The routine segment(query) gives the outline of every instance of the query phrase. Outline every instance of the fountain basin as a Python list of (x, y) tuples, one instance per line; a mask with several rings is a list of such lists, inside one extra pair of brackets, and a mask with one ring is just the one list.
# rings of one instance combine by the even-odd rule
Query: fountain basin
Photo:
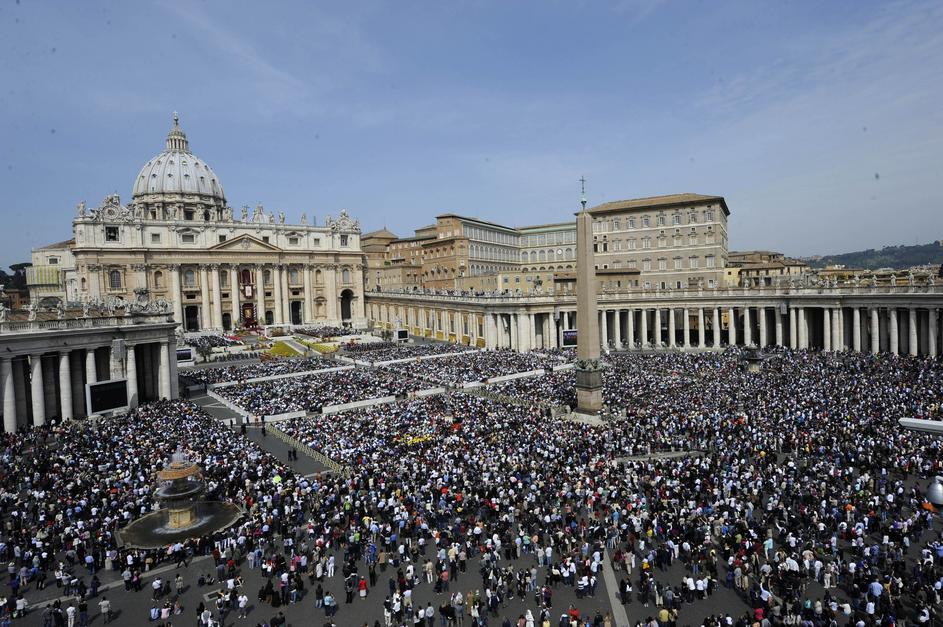
[(218, 501), (201, 501), (190, 505), (182, 509), (168, 507), (153, 512), (133, 521), (115, 532), (119, 546), (131, 548), (153, 549), (222, 531), (232, 526), (243, 516), (244, 510), (235, 504)]

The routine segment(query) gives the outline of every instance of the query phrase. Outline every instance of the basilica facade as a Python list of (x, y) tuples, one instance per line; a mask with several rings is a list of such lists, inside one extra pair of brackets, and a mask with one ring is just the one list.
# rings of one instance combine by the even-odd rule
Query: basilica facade
[(239, 326), (319, 324), (365, 326), (363, 285), (364, 258), (360, 245), (360, 224), (344, 211), (318, 225), (303, 214), (299, 225), (287, 224), (283, 211), (277, 215), (258, 204), (253, 211), (244, 205), (237, 216), (227, 202), (221, 181), (207, 163), (192, 153), (176, 113), (163, 151), (146, 162), (134, 182), (130, 201), (125, 204), (118, 195), (109, 195), (94, 209), (80, 202), (73, 220), (73, 240), (34, 250), (29, 285), (33, 302), (50, 298), (71, 301), (132, 300), (146, 289), (151, 299), (163, 299), (171, 305), (175, 319), (185, 331), (227, 331)]

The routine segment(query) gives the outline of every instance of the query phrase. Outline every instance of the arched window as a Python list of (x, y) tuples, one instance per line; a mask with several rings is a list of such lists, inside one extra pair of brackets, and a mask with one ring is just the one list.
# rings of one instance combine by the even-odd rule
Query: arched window
[(299, 276), (299, 272), (297, 268), (291, 268), (289, 271), (289, 284), (296, 285), (300, 283)]
[(545, 262), (546, 260), (546, 252), (545, 250), (541, 250), (540, 252), (539, 250), (539, 261), (541, 262)]
[(109, 289), (121, 289), (122, 285), (122, 278), (120, 270), (111, 270), (109, 273)]
[(155, 289), (163, 289), (163, 273), (160, 271), (156, 271), (153, 276)]
[(183, 283), (185, 288), (191, 288), (196, 286), (195, 273), (193, 269), (188, 269), (184, 271), (183, 278)]
[(83, 291), (87, 289), (87, 281), (85, 277), (82, 277), (81, 280), (81, 288)]
[(347, 268), (342, 271), (342, 283), (346, 285), (350, 283), (350, 272)]
[(315, 272), (315, 284), (317, 285), (321, 285), (323, 280), (322, 271), (318, 268)]

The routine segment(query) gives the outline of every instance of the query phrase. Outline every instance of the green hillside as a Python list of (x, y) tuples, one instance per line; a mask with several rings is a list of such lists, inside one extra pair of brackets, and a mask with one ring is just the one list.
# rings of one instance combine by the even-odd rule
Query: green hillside
[(810, 266), (820, 268), (829, 265), (839, 264), (851, 268), (874, 269), (889, 267), (894, 268), (902, 268), (920, 265), (931, 264), (938, 265), (943, 264), (943, 247), (940, 240), (929, 244), (908, 246), (889, 246), (878, 250), (874, 249), (822, 256), (811, 257), (804, 259)]

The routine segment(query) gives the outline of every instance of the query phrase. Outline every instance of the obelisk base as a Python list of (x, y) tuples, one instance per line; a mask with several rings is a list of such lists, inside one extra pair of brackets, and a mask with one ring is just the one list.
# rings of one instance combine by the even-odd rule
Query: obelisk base
[(603, 389), (602, 372), (598, 365), (588, 365), (584, 367), (578, 363), (576, 370), (576, 381), (577, 412), (589, 415), (596, 415), (603, 409)]

